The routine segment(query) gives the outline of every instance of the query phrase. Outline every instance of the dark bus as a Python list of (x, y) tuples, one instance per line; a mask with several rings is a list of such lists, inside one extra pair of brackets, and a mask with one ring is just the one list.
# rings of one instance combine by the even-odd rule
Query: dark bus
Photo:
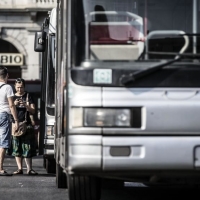
[(54, 154), (54, 138), (55, 106), (55, 102), (54, 104), (55, 98), (54, 96), (55, 92), (55, 46), (56, 24), (56, 8), (49, 11), (48, 16), (44, 20), (40, 32), (36, 32), (35, 37), (35, 43), (34, 50), (37, 52), (41, 52), (42, 65), (41, 80), (41, 129), (40, 138), (39, 142), (41, 147), (39, 152), (43, 157), (43, 165), (47, 172), (48, 173), (55, 173), (56, 169)]

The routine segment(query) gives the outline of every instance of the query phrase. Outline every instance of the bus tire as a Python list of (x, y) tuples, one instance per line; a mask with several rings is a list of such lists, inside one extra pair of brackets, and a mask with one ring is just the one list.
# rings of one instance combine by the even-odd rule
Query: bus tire
[(68, 175), (68, 187), (69, 199), (72, 200), (83, 200), (81, 199), (88, 200), (100, 200), (101, 194), (101, 188), (100, 179), (95, 177), (86, 176), (74, 175)]
[(56, 172), (56, 164), (55, 159), (46, 159), (46, 171), (47, 173), (51, 173), (55, 174)]
[(67, 176), (65, 172), (64, 174), (62, 167), (58, 164), (56, 164), (56, 180), (57, 188), (67, 188)]

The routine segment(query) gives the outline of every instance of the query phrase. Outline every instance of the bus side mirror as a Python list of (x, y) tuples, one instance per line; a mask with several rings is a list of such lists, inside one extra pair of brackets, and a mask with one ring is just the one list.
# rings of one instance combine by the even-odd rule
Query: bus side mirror
[(43, 52), (45, 51), (46, 41), (46, 33), (44, 32), (36, 32), (35, 34), (34, 49), (35, 52)]

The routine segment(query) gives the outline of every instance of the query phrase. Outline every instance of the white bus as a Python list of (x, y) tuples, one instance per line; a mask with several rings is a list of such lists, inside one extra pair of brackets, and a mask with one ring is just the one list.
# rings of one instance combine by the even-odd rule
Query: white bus
[(198, 10), (200, 2), (196, 0), (188, 0), (182, 1), (172, 0), (58, 0), (57, 11), (56, 67), (55, 98), (55, 153), (57, 169), (57, 177), (63, 177), (63, 186), (68, 179), (69, 200), (100, 200), (101, 181), (111, 180), (120, 181), (124, 183), (138, 181), (148, 185), (154, 184), (187, 182), (192, 184), (199, 183), (200, 153), (200, 98), (199, 35), (199, 19)]

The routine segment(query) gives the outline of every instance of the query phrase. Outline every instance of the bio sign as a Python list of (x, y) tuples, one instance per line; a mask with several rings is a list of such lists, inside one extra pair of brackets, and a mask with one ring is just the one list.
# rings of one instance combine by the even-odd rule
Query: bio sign
[(12, 53), (8, 54), (10, 53), (0, 53), (0, 65), (4, 65), (15, 66), (19, 66), (23, 65), (24, 61), (23, 58), (23, 54), (17, 53), (16, 54)]

